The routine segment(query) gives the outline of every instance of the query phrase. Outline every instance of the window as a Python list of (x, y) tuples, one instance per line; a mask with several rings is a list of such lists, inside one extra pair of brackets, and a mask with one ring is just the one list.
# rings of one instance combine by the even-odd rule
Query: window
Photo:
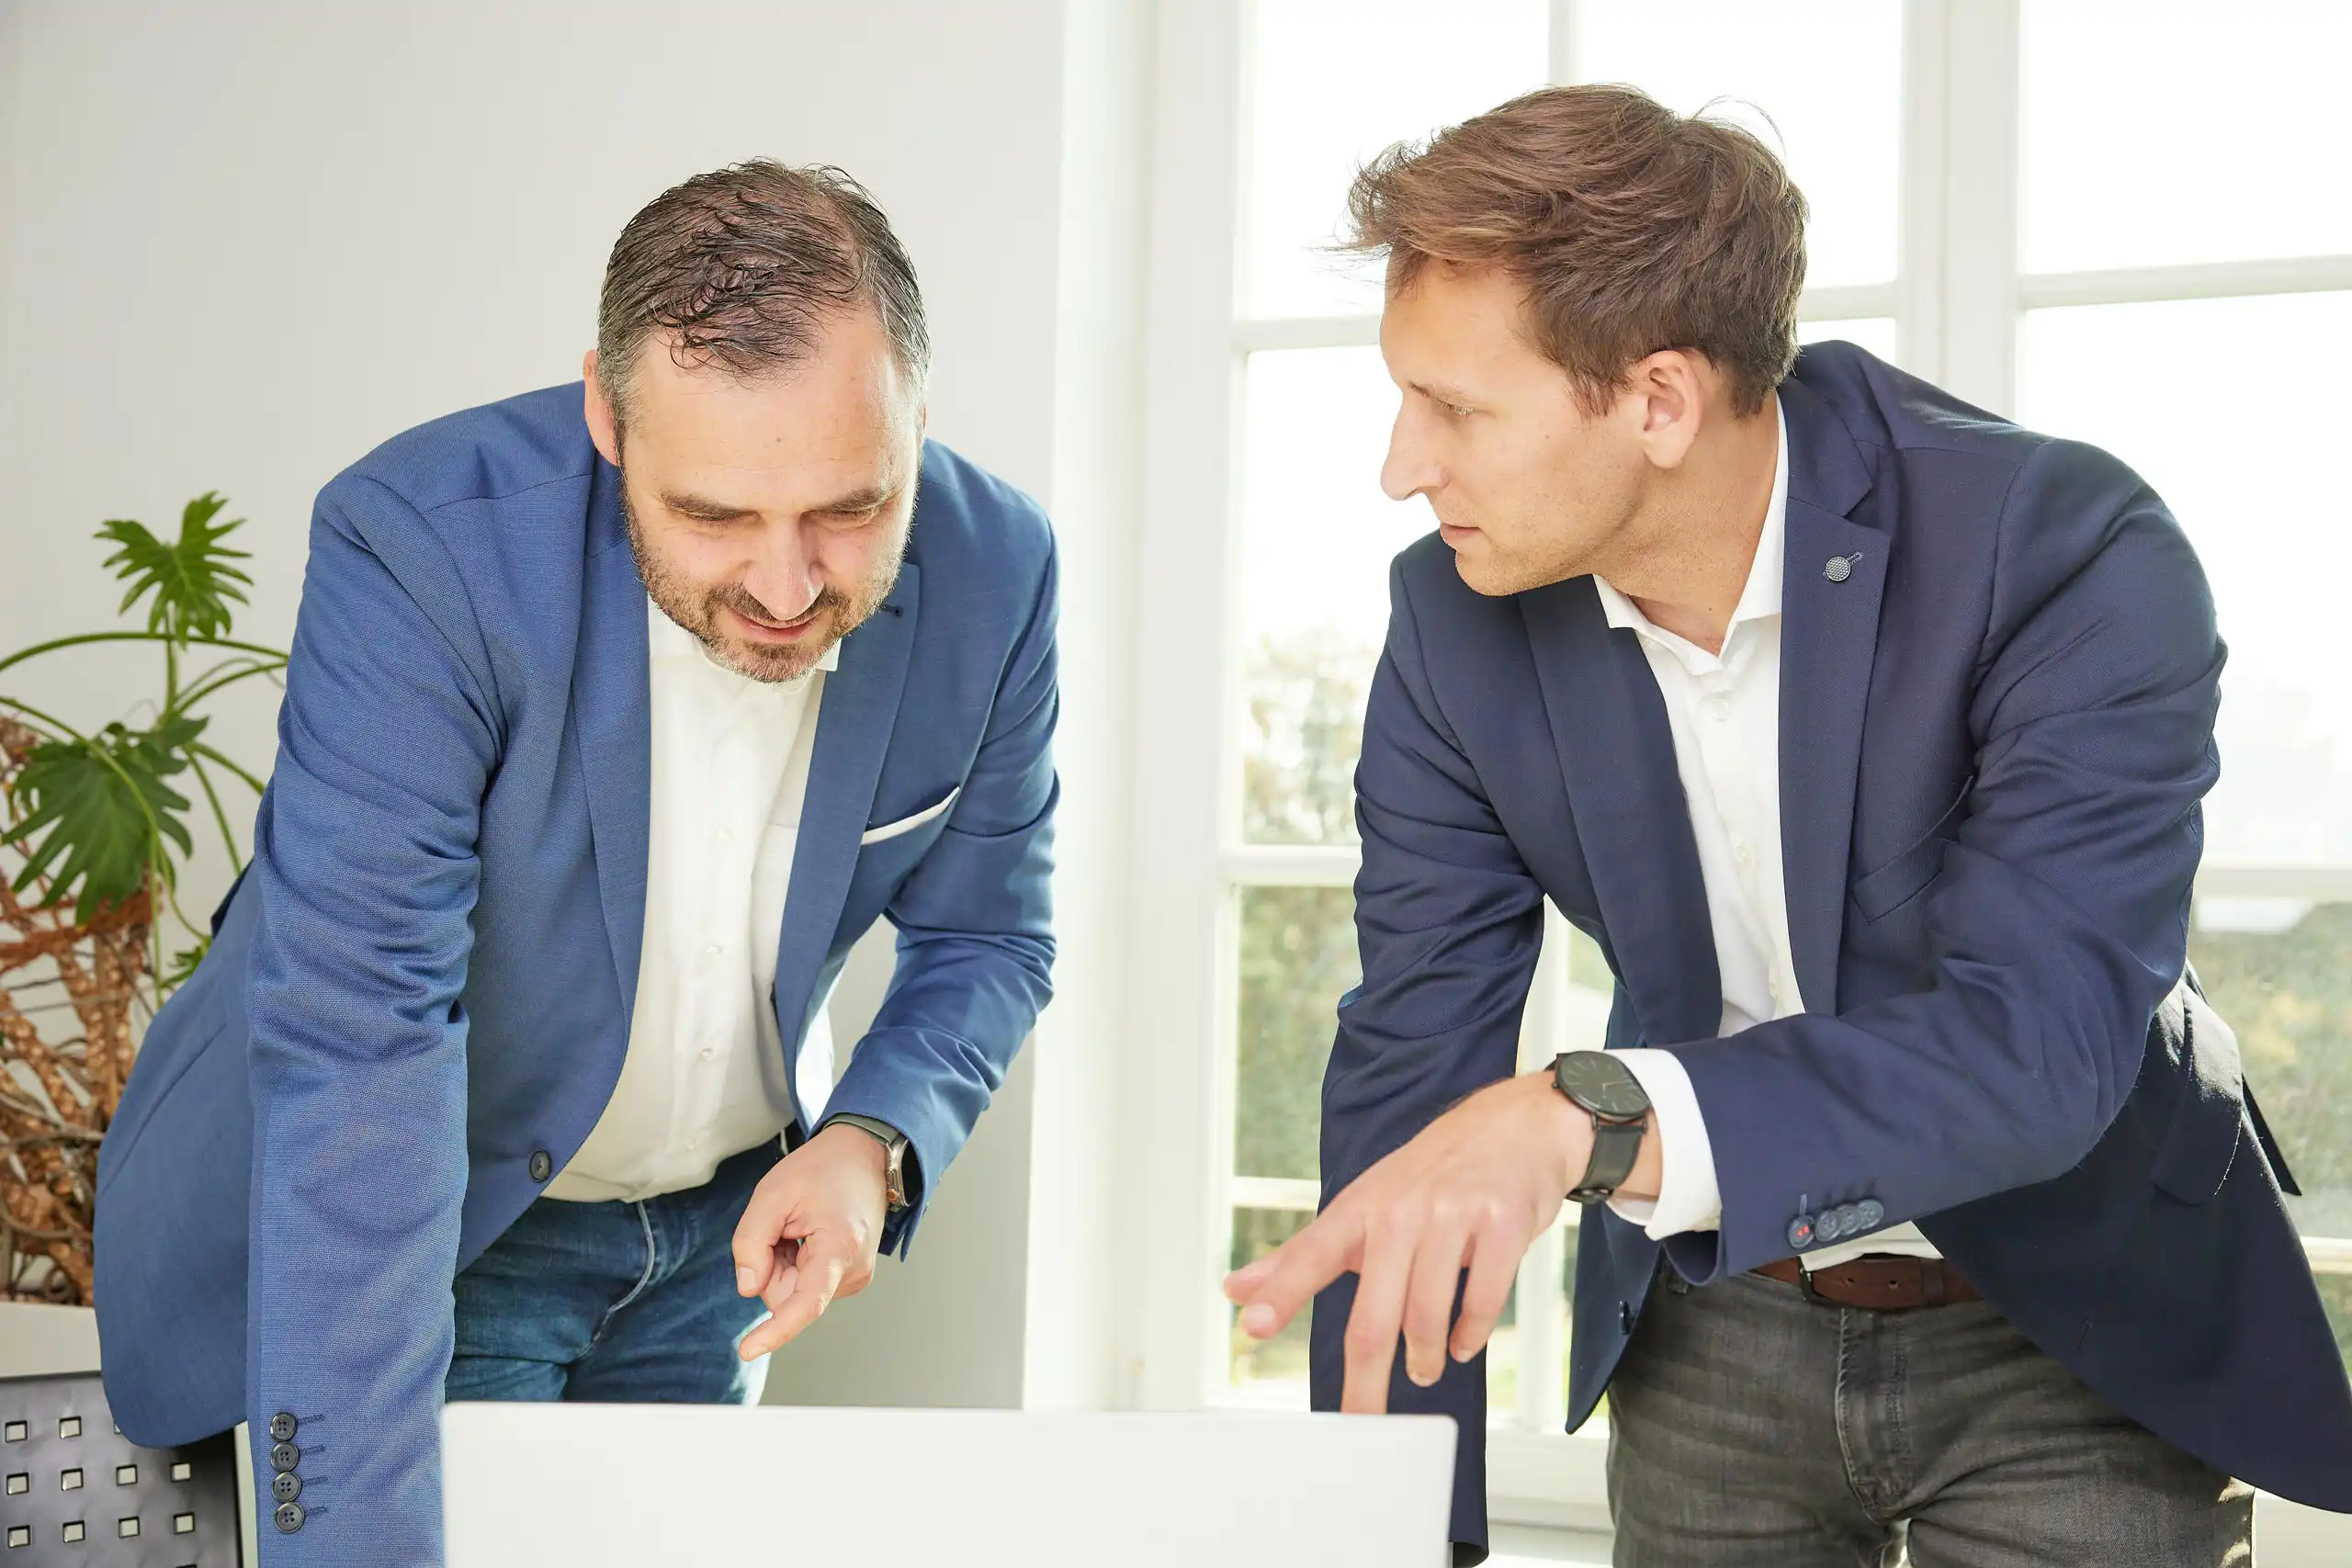
[[(1377, 356), (1377, 272), (1329, 252), (1357, 163), (1546, 81), (1630, 81), (1684, 111), (1713, 105), (1781, 146), (1813, 209), (1801, 336), (1846, 338), (1995, 410), (2115, 451), (2165, 495), (2201, 551), (2233, 650), (2191, 956), (2243, 1043), (2250, 1078), (2308, 1194), (2293, 1205), (2348, 1348), (2352, 1345), (2352, 699), (2322, 674), (2329, 592), (2352, 577), (2352, 519), (2321, 457), (2352, 413), (2335, 370), (2352, 352), (2352, 207), (2332, 199), (2329, 63), (2352, 53), (2352, 10), (2311, 3), (2106, 5), (2082, 0), (1179, 0), (1163, 68), (1146, 575), (1157, 600), (1141, 632), (1147, 706), (1144, 874), (1170, 889), (1141, 985), (1153, 1032), (1152, 1229), (1138, 1340), (1145, 1403), (1304, 1404), (1304, 1327), (1261, 1348), (1233, 1337), (1216, 1277), (1292, 1233), (1316, 1205), (1317, 1094), (1338, 996), (1356, 978), (1350, 886), (1357, 862), (1350, 786), (1365, 693), (1385, 625), (1388, 558), (1431, 525), (1424, 502), (1388, 502), (1377, 479), (1397, 400)], [(1488, 1366), (1497, 1516), (1599, 1521), (1599, 1445), (1560, 1434), (1573, 1226), (1554, 1230), (1531, 1256)], [(1596, 951), (1554, 919), (1531, 1004), (1523, 1059), (1599, 1041), (1611, 984)]]

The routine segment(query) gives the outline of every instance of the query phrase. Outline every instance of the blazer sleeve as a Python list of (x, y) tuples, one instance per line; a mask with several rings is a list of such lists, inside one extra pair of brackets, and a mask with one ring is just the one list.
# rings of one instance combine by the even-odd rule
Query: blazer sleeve
[(246, 1405), (262, 1458), (274, 1414), (296, 1416), (303, 1520), (288, 1534), (272, 1526), (271, 1465), (255, 1467), (263, 1554), (268, 1563), (409, 1564), (441, 1561), (438, 1417), (455, 1334), (451, 1289), (467, 1171), (464, 984), (478, 880), (477, 826), (501, 733), (487, 659), (452, 561), (416, 513), (379, 483), (346, 476), (320, 498), (279, 721), (279, 751), (254, 844), (262, 914), (247, 973), (254, 1114)]
[[(1370, 692), (1355, 790), (1363, 863), (1354, 887), (1363, 982), (1342, 998), (1322, 1097), (1322, 1201), (1326, 1205), (1367, 1168), (1412, 1138), (1460, 1098), (1515, 1072), (1522, 1012), (1541, 942), (1544, 897), (1509, 837), (1439, 708), (1427, 677), (1409, 589), (1400, 563), (1391, 573), (1392, 616), (1387, 642)], [(1459, 1562), (1482, 1561), (1487, 1539), (1484, 1474), (1486, 1356), (1448, 1364), (1437, 1385), (1422, 1390), (1408, 1379), (1399, 1355), (1388, 1396), (1391, 1412), (1452, 1415), (1459, 1427), (1452, 1531)], [(1337, 1410), (1344, 1380), (1344, 1337), (1357, 1280), (1349, 1274), (1317, 1296), (1311, 1324), (1311, 1393), (1316, 1409)]]
[(912, 1154), (908, 1207), (886, 1226), (882, 1249), (903, 1255), (943, 1173), (965, 1144), (1049, 997), (1054, 953), (1050, 895), (1054, 813), (1060, 795), (1051, 746), (1059, 709), (1057, 666), (1057, 556), (1049, 542), (1033, 600), (1005, 662), (977, 755), (944, 829), (885, 911), (897, 931), (897, 964), (880, 1008), (826, 1103), (828, 1119), (850, 1112), (881, 1119), (907, 1135)]
[(1876, 1196), (1892, 1224), (2058, 1176), (2077, 1164), (2101, 1137), (2135, 1084), (2153, 1013), (2183, 973), (2190, 889), (2202, 845), (2200, 801), (2218, 775), (2212, 733), (2223, 654), (2205, 580), (2183, 533), (2153, 492), (2121, 464), (2088, 447), (2053, 441), (2037, 449), (2015, 477), (2000, 517), (1991, 607), (1968, 716), (1978, 767), (1965, 818), (1922, 905), (1934, 964), (1931, 987), (1835, 1015), (1805, 1014), (1756, 1026), (1731, 1039), (1676, 1044), (1709, 1126), (1724, 1206), (1721, 1230), (1672, 1238), (1677, 1267), (1702, 1281), (1788, 1256), (1790, 1221), (1805, 1208)]

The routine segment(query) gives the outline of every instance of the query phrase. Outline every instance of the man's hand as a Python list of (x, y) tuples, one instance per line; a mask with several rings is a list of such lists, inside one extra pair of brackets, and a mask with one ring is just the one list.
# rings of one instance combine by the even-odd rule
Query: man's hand
[(732, 1239), (739, 1294), (762, 1297), (773, 1315), (744, 1337), (738, 1352), (747, 1361), (770, 1353), (807, 1329), (837, 1297), (854, 1296), (871, 1281), (887, 1210), (887, 1152), (877, 1140), (854, 1126), (836, 1125), (825, 1129), (777, 1164), (759, 1183)]
[[(1448, 1355), (1468, 1361), (1485, 1346), (1510, 1296), (1519, 1263), (1587, 1169), (1592, 1138), (1591, 1118), (1556, 1091), (1547, 1068), (1495, 1084), (1464, 1100), (1353, 1181), (1322, 1214), (1277, 1250), (1229, 1276), (1225, 1287), (1244, 1331), (1261, 1340), (1278, 1333), (1319, 1291), (1351, 1269), (1361, 1276), (1346, 1336), (1343, 1412), (1385, 1412), (1398, 1334), (1405, 1336), (1408, 1376), (1425, 1388), (1440, 1380)], [(1464, 1269), (1470, 1271), (1460, 1318), (1447, 1333)]]

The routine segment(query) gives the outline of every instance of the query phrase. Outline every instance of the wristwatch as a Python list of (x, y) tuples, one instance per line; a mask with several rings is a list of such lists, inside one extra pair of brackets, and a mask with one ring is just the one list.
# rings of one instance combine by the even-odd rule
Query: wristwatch
[(1582, 1179), (1566, 1196), (1587, 1206), (1607, 1201), (1632, 1172), (1637, 1158), (1651, 1102), (1633, 1072), (1606, 1051), (1579, 1051), (1561, 1055), (1555, 1060), (1553, 1084), (1561, 1094), (1591, 1115), (1594, 1131), (1591, 1153)]
[(909, 1207), (904, 1168), (910, 1142), (907, 1136), (889, 1124), (877, 1119), (852, 1113), (840, 1113), (826, 1119), (824, 1125), (841, 1124), (852, 1126), (876, 1139), (886, 1149), (886, 1193), (889, 1213), (896, 1214)]

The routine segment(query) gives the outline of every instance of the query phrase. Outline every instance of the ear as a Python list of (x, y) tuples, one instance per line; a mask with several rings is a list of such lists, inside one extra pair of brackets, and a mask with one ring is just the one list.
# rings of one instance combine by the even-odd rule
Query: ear
[(1648, 355), (1630, 367), (1631, 385), (1624, 400), (1638, 421), (1637, 439), (1649, 461), (1657, 468), (1670, 469), (1680, 466), (1706, 425), (1711, 405), (1712, 370), (1700, 356), (1682, 349), (1668, 349)]
[(605, 461), (617, 467), (619, 462), (619, 435), (617, 421), (598, 374), (598, 355), (592, 349), (585, 354), (582, 364), (584, 418), (594, 446)]

